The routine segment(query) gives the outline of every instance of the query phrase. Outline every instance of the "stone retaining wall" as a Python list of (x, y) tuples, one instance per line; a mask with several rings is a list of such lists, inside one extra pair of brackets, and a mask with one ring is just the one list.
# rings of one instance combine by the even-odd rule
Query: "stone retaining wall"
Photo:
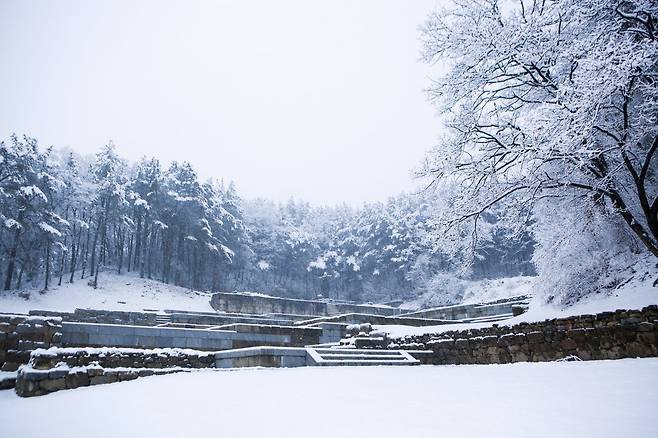
[(62, 327), (63, 332), (62, 345), (69, 347), (83, 347), (88, 346), (95, 347), (108, 346), (138, 348), (190, 348), (200, 350), (216, 351), (240, 347), (260, 345), (276, 345), (285, 346), (290, 345), (291, 340), (289, 335), (285, 335), (250, 333), (240, 333), (228, 330), (205, 330), (162, 327), (152, 327), (64, 322)]
[(261, 314), (285, 314), (317, 316), (330, 316), (348, 313), (363, 313), (379, 315), (394, 315), (400, 313), (400, 309), (391, 307), (362, 304), (355, 304), (310, 300), (295, 299), (238, 293), (225, 293), (221, 292), (211, 295), (211, 305), (216, 311), (231, 313)]
[(204, 368), (213, 367), (214, 359), (214, 352), (206, 352), (184, 349), (136, 349), (104, 347), (106, 348), (60, 348), (40, 349), (32, 352), (29, 364), (33, 369), (40, 370), (54, 368), (61, 363), (71, 367), (87, 366), (93, 364), (106, 368), (170, 368), (174, 367), (191, 368)]
[(0, 370), (5, 371), (16, 371), (20, 365), (28, 362), (32, 350), (40, 348), (47, 348), (60, 345), (62, 336), (62, 318), (50, 317), (40, 317), (20, 315), (0, 315)]
[(519, 296), (514, 299), (500, 300), (503, 302), (496, 302), (476, 304), (468, 304), (447, 306), (406, 313), (400, 315), (401, 317), (416, 318), (424, 318), (446, 320), (453, 320), (472, 319), (514, 313), (514, 308), (520, 305), (527, 305), (530, 296)]
[(19, 369), (16, 381), (16, 391), (19, 396), (26, 397), (41, 395), (65, 389), (73, 389), (78, 387), (132, 380), (138, 377), (215, 367), (215, 358), (213, 353), (205, 353), (191, 350), (173, 349), (147, 350), (108, 348), (88, 348), (84, 349), (68, 348), (52, 348), (47, 350), (39, 349), (32, 353), (29, 363)]
[[(232, 324), (218, 327), (218, 329), (235, 331), (239, 333), (249, 333), (286, 336), (290, 340), (287, 345), (291, 346), (302, 347), (308, 345), (312, 345), (319, 344), (323, 333), (323, 328), (319, 327), (307, 327), (285, 326), (250, 324)], [(250, 341), (242, 342), (236, 339), (233, 343), (233, 348), (241, 348), (254, 346), (254, 342)]]
[(387, 316), (357, 313), (348, 313), (334, 316), (321, 317), (295, 322), (296, 325), (304, 325), (304, 326), (326, 322), (327, 323), (356, 324), (363, 324), (367, 323), (375, 325), (402, 325), (418, 327), (425, 326), (431, 326), (447, 324), (453, 324), (456, 322), (451, 320), (430, 319), (416, 318), (400, 316)]
[(111, 310), (83, 309), (76, 308), (73, 312), (61, 312), (42, 310), (31, 310), (28, 315), (41, 316), (52, 316), (59, 317), (64, 321), (95, 323), (134, 325), (147, 326), (153, 326), (157, 324), (156, 318), (157, 314), (153, 312), (135, 312)]
[(172, 313), (167, 315), (173, 323), (189, 324), (210, 325), (241, 324), (239, 323), (250, 324), (292, 325), (294, 322), (288, 319), (274, 318), (267, 318), (254, 315), (217, 314), (213, 315), (209, 315), (185, 313)]
[(584, 315), (509, 326), (499, 326), (461, 331), (448, 331), (439, 333), (388, 339), (366, 346), (371, 347), (384, 345), (388, 348), (397, 349), (432, 350), (432, 355), (427, 357), (423, 362), (434, 364), (491, 364), (498, 363), (551, 361), (573, 356), (585, 360), (616, 359), (634, 357), (658, 357), (658, 306), (653, 305), (640, 310), (620, 310), (592, 315)]

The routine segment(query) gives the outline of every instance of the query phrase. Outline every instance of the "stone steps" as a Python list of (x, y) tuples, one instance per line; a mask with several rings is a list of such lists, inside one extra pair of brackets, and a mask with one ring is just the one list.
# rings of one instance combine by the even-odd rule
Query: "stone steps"
[(172, 322), (172, 319), (170, 315), (166, 314), (157, 314), (155, 318), (156, 324), (157, 325), (167, 324)]
[(309, 365), (322, 366), (360, 366), (393, 365), (417, 365), (421, 363), (404, 350), (369, 350), (357, 349), (335, 348), (308, 348)]

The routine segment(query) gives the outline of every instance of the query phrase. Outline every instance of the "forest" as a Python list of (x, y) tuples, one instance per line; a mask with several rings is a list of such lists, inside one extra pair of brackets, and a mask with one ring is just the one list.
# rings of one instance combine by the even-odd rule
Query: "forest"
[(509, 238), (501, 228), (479, 247), (473, 264), (465, 268), (455, 256), (441, 251), (431, 237), (437, 233), (432, 196), (417, 194), (401, 195), (386, 202), (360, 206), (317, 207), (290, 199), (285, 205), (262, 199), (242, 201), (234, 184), (216, 180), (200, 181), (191, 164), (174, 162), (165, 170), (156, 158), (145, 158), (134, 164), (119, 157), (111, 141), (92, 157), (80, 157), (73, 152), (49, 148), (42, 152), (34, 138), (12, 136), (8, 142), (0, 144), (0, 177), (2, 181), (1, 228), (3, 283), (5, 290), (34, 286), (47, 290), (51, 285), (86, 280), (92, 286), (102, 285), (103, 271), (127, 272), (196, 290), (226, 290), (255, 291), (305, 298), (321, 295), (341, 299), (378, 301), (412, 297), (430, 287), (433, 274), (450, 272), (477, 278), (531, 274), (532, 241), (527, 235), (521, 239)]

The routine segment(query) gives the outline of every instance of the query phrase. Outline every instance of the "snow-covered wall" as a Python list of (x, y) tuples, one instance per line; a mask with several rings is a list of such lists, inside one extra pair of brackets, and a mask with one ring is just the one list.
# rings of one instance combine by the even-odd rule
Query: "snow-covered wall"
[(0, 370), (5, 371), (16, 371), (20, 365), (29, 361), (31, 351), (38, 348), (47, 348), (60, 345), (62, 336), (62, 318), (18, 315), (0, 315)]
[(204, 368), (213, 368), (215, 363), (214, 354), (185, 349), (125, 349), (104, 347), (102, 348), (60, 348), (40, 349), (33, 351), (28, 365), (22, 366), (19, 370), (16, 382), (16, 391), (19, 396), (28, 397), (41, 395), (65, 389), (73, 389), (78, 387), (132, 380), (138, 377)]
[(618, 310), (614, 312), (605, 312), (594, 315), (585, 315), (506, 326), (494, 326), (485, 328), (437, 333), (388, 339), (385, 343), (387, 348), (419, 349), (432, 351), (432, 355), (426, 357), (426, 362), (433, 364), (489, 364), (496, 363), (552, 361), (575, 355), (582, 360), (616, 359), (634, 357), (658, 357), (658, 306), (652, 305), (639, 310)]
[(395, 315), (400, 313), (400, 309), (392, 307), (363, 304), (335, 303), (322, 301), (294, 299), (253, 294), (233, 293), (220, 293), (212, 294), (211, 305), (215, 310), (222, 312), (252, 314), (284, 314), (318, 316), (330, 316), (348, 313), (364, 313), (376, 315)]

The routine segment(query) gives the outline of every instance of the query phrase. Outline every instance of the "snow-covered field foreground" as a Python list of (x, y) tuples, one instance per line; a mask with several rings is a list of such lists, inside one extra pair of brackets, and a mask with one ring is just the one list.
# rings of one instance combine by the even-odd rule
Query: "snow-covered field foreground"
[(1, 435), (9, 437), (140, 437), (192, 437), (196, 436), (292, 438), (299, 437), (461, 437), (628, 437), (658, 437), (658, 359), (625, 359), (627, 360), (473, 366), (365, 367), (274, 369), (257, 369), (229, 371), (210, 371), (145, 378), (134, 381), (65, 391), (23, 400), (10, 391), (0, 392)]

